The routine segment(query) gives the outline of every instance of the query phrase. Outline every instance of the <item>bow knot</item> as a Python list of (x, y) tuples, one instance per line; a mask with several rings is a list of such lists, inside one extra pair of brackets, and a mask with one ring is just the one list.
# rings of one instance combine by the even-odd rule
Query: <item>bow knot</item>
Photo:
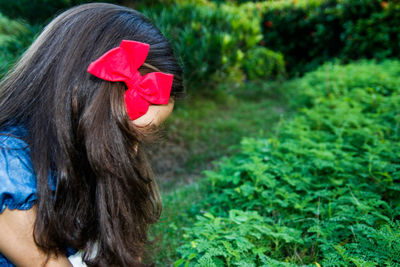
[(133, 77), (124, 80), (124, 81), (126, 85), (129, 89), (137, 88), (138, 85), (142, 82), (143, 78), (137, 70), (136, 72), (132, 73)]
[(125, 83), (128, 89), (125, 93), (125, 102), (128, 114), (131, 120), (135, 120), (146, 113), (150, 104), (168, 104), (174, 75), (160, 72), (152, 72), (142, 76), (137, 69), (144, 63), (149, 51), (149, 44), (127, 40), (122, 40), (120, 46), (110, 50), (89, 65), (87, 71), (93, 75), (104, 80), (116, 82), (121, 81)]

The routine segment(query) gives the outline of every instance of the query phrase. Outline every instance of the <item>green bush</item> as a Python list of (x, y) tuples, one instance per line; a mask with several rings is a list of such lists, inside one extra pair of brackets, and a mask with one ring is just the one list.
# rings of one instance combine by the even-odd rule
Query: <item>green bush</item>
[(263, 29), (265, 46), (275, 51), (279, 51), (283, 53), (287, 62), (287, 67), (291, 74), (304, 73), (318, 66), (322, 63), (333, 58), (337, 57), (346, 62), (350, 60), (365, 58), (383, 59), (400, 56), (400, 41), (398, 33), (400, 29), (399, 21), (400, 17), (400, 5), (399, 1), (365, 0), (356, 1), (350, 0), (328, 0), (298, 1), (286, 0), (264, 5)]
[[(216, 84), (230, 81), (239, 82), (244, 79), (244, 69), (250, 77), (267, 77), (280, 74), (284, 72), (281, 55), (260, 49), (257, 45), (262, 38), (260, 23), (260, 13), (256, 5), (250, 3), (237, 6), (205, 2), (203, 3), (186, 3), (172, 4), (168, 7), (147, 8), (142, 10), (145, 15), (151, 18), (171, 42), (175, 49), (176, 53), (182, 57), (185, 78), (188, 88), (193, 89), (208, 90), (214, 88)], [(254, 55), (262, 51), (263, 61), (257, 63), (261, 71), (246, 64), (246, 60), (249, 56), (254, 62)]]
[(215, 171), (204, 171), (210, 187), (197, 213), (203, 212), (192, 228), (186, 229), (185, 239), (187, 243), (179, 249), (181, 259), (176, 262), (176, 266), (232, 266), (236, 265), (257, 266), (291, 266), (306, 265), (315, 266), (315, 262), (323, 266), (400, 266), (400, 163), (399, 156), (400, 146), (400, 63), (396, 61), (387, 61), (381, 64), (362, 62), (345, 66), (328, 64), (291, 84), (295, 96), (292, 104), (299, 108), (299, 114), (289, 121), (282, 122), (276, 138), (267, 139), (244, 138), (241, 143), (241, 152), (235, 156), (221, 159)]
[(0, 1), (0, 12), (1, 12), (11, 18), (22, 18), (34, 24), (40, 23), (38, 24), (44, 23), (57, 14), (66, 9), (73, 6), (89, 2), (101, 2), (120, 3), (124, 2), (120, 0), (104, 0), (100, 1), (80, 0), (18, 0), (6, 1), (2, 0), (4, 1)]
[(282, 54), (275, 52), (264, 47), (256, 47), (250, 50), (246, 54), (244, 58), (243, 66), (248, 78), (252, 80), (283, 77), (285, 76), (285, 64), (284, 59)]
[(0, 78), (3, 76), (16, 60), (29, 45), (32, 41), (35, 34), (39, 31), (40, 27), (38, 26), (32, 26), (22, 21), (16, 20), (12, 20), (6, 17), (0, 13)]
[[(285, 73), (283, 56), (258, 45), (262, 38), (261, 27), (261, 11), (262, 5), (252, 3), (248, 3), (237, 6), (230, 4), (217, 4), (203, 0), (183, 1), (163, 0), (158, 6), (152, 0), (152, 4), (142, 1), (135, 3), (136, 7), (156, 24), (171, 42), (177, 55), (181, 57), (184, 70), (184, 78), (191, 91), (202, 90), (211, 90), (221, 83), (240, 83), (246, 79), (271, 79), (283, 77)], [(12, 17), (21, 17), (34, 23), (47, 21), (57, 13), (73, 5), (86, 2), (86, 0), (53, 1), (43, 0), (35, 0), (27, 5), (26, 0), (0, 2), (0, 10)], [(117, 0), (107, 2), (124, 2)]]

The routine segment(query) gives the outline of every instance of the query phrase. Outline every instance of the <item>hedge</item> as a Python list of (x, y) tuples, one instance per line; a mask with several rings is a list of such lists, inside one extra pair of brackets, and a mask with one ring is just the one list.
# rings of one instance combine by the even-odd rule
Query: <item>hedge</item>
[(260, 25), (261, 21), (261, 14), (254, 3), (249, 3), (238, 6), (226, 4), (219, 5), (205, 1), (201, 3), (172, 3), (167, 7), (161, 6), (140, 10), (146, 15), (158, 26), (171, 42), (175, 49), (177, 55), (181, 56), (185, 78), (189, 90), (209, 90), (215, 88), (219, 83), (234, 82), (241, 82), (246, 79), (269, 79), (285, 77), (286, 72), (282, 55), (258, 45), (262, 38)]
[[(64, 10), (73, 6), (94, 1), (88, 0), (14, 0), (10, 1), (0, 1), (0, 12), (4, 14), (13, 19), (21, 18), (27, 21), (32, 24), (42, 24), (48, 22), (51, 18), (55, 16)], [(120, 4), (124, 2), (123, 0), (103, 0), (94, 2), (104, 2), (115, 3)]]
[[(247, 79), (272, 79), (286, 77), (283, 55), (258, 45), (262, 37), (260, 25), (261, 21), (261, 14), (258, 9), (252, 2), (238, 6), (227, 4), (218, 5), (207, 1), (193, 1), (188, 3), (177, 1), (173, 1), (164, 5), (138, 5), (137, 8), (154, 22), (158, 26), (171, 42), (177, 56), (181, 58), (187, 88), (191, 91), (211, 91), (221, 83), (241, 83)], [(7, 15), (14, 17), (18, 15), (33, 22), (40, 22), (47, 21), (56, 13), (74, 4), (86, 2), (85, 0), (71, 1), (41, 1), (37, 0), (28, 5), (25, 0), (3, 2), (0, 5), (0, 10), (4, 10)], [(10, 57), (1, 58), (3, 66), (8, 66), (30, 43), (25, 41), (16, 46), (23, 45), (22, 49), (18, 48), (19, 53), (11, 53)], [(34, 24), (36, 29), (40, 29), (42, 24)], [(29, 33), (25, 40), (31, 40)], [(40, 17), (34, 14), (40, 11)]]
[(285, 57), (287, 67), (291, 74), (301, 74), (315, 68), (322, 63), (333, 58), (340, 58), (344, 62), (364, 58), (373, 58), (381, 60), (387, 58), (399, 58), (400, 52), (400, 1), (366, 0), (285, 0), (264, 4), (262, 27), (264, 36), (263, 44), (270, 49), (281, 52)]

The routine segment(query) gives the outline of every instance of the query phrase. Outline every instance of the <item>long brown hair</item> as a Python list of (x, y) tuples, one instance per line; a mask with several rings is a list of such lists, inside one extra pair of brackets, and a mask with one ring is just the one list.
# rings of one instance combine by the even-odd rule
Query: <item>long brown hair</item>
[[(176, 98), (184, 96), (182, 72), (170, 44), (159, 30), (146, 18), (135, 10), (111, 4), (95, 3), (74, 7), (55, 18), (43, 31), (0, 84), (0, 129), (13, 125), (20, 125), (26, 128), (28, 134), (26, 140), (29, 146), (37, 180), (37, 216), (34, 226), (34, 235), (36, 244), (47, 253), (65, 253), (68, 246), (83, 250), (83, 258), (88, 266), (141, 266), (140, 258), (147, 239), (147, 227), (159, 218), (161, 209), (158, 189), (142, 146), (148, 134), (131, 123), (125, 109), (124, 102), (125, 84), (103, 81), (86, 72), (88, 64), (109, 50), (118, 46), (123, 39), (139, 41), (150, 44), (150, 50), (145, 64), (139, 71), (143, 73), (150, 72), (154, 67), (163, 72), (175, 74), (171, 95)], [(49, 177), (56, 177), (56, 191), (52, 190), (49, 184)]]

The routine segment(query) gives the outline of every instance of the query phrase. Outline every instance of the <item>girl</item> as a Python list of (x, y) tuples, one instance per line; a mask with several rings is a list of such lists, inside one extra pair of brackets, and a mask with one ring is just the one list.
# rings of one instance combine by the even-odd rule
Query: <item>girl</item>
[(61, 14), (49, 24), (0, 84), (0, 266), (72, 266), (66, 257), (80, 249), (87, 266), (142, 266), (141, 258), (146, 241), (148, 226), (160, 217), (160, 202), (159, 193), (142, 146), (155, 133), (154, 129), (171, 113), (175, 98), (185, 96), (181, 78), (182, 72), (169, 43), (159, 30), (140, 13), (129, 8), (109, 4), (97, 3), (78, 6)]

